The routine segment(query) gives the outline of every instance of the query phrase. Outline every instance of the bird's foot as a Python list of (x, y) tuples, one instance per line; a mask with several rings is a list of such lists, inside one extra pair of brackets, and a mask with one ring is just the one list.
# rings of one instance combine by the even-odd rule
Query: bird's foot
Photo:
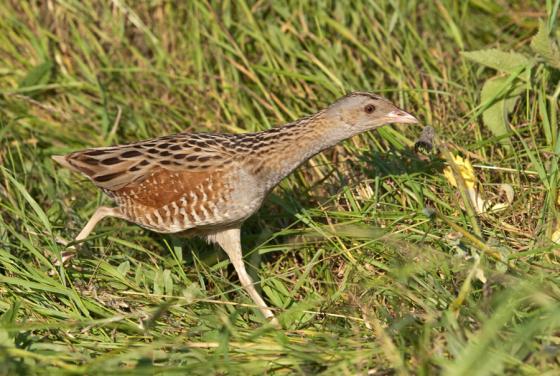
[[(51, 256), (51, 261), (54, 267), (65, 266), (65, 267), (71, 264), (72, 259), (77, 256), (77, 250), (75, 246), (71, 246), (61, 252), (59, 257), (56, 255)], [(56, 242), (65, 246), (67, 246), (69, 242), (62, 238), (56, 238)], [(54, 269), (49, 272), (49, 275), (53, 275), (57, 272)]]

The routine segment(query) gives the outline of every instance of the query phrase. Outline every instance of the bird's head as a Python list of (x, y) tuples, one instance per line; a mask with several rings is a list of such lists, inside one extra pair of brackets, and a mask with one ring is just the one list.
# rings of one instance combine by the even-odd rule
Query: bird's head
[(364, 92), (355, 92), (341, 98), (326, 109), (325, 114), (331, 124), (334, 124), (350, 134), (355, 134), (374, 129), (389, 123), (418, 123), (418, 120), (410, 114), (402, 110), (386, 99), (375, 94)]

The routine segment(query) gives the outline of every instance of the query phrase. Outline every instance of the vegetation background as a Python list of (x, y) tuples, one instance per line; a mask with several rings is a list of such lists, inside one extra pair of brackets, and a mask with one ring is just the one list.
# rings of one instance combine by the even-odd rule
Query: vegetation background
[[(559, 68), (558, 0), (310, 1), (192, 1), (0, 0), (0, 374), (227, 374), (424, 375), (559, 374), (560, 351), (558, 172), (560, 150), (558, 122)], [(54, 267), (53, 262), (105, 197), (84, 178), (56, 166), (49, 156), (88, 147), (112, 145), (183, 131), (242, 132), (263, 130), (314, 112), (351, 90), (368, 90), (387, 96), (437, 130), (436, 152), (413, 150), (422, 127), (396, 125), (354, 138), (317, 157), (283, 182), (243, 229), (245, 254), (268, 302), (276, 309), (284, 329), (268, 326), (254, 310), (223, 253), (199, 241), (189, 241), (158, 235), (119, 220), (105, 220), (80, 248), (80, 257), (69, 267)]]

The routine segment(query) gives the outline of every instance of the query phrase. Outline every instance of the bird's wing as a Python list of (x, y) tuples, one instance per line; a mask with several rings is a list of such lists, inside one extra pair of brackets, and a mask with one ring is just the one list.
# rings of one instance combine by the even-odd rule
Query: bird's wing
[(110, 191), (117, 191), (132, 184), (138, 184), (155, 174), (176, 172), (189, 173), (212, 172), (234, 161), (231, 151), (235, 144), (232, 138), (226, 135), (194, 133), (180, 133), (180, 134), (148, 140), (131, 144), (88, 149), (61, 156), (53, 156), (54, 160), (71, 170), (79, 172), (88, 177), (97, 187)]

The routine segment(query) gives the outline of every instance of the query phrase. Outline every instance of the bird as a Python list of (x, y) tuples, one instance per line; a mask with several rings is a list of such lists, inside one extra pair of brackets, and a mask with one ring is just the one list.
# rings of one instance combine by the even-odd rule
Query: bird
[(220, 246), (229, 258), (245, 291), (268, 321), (278, 323), (274, 313), (257, 291), (243, 261), (241, 242), (241, 225), (261, 207), (266, 196), (279, 182), (314, 155), (344, 140), (361, 133), (373, 130), (390, 123), (418, 123), (417, 119), (385, 98), (370, 92), (351, 92), (320, 111), (292, 122), (260, 132), (235, 134), (184, 132), (127, 144), (105, 147), (90, 148), (52, 157), (56, 162), (73, 171), (83, 174), (114, 201), (115, 206), (99, 206), (75, 239), (76, 243), (86, 240), (100, 220), (107, 217), (116, 217), (156, 232), (184, 236), (199, 236)]

